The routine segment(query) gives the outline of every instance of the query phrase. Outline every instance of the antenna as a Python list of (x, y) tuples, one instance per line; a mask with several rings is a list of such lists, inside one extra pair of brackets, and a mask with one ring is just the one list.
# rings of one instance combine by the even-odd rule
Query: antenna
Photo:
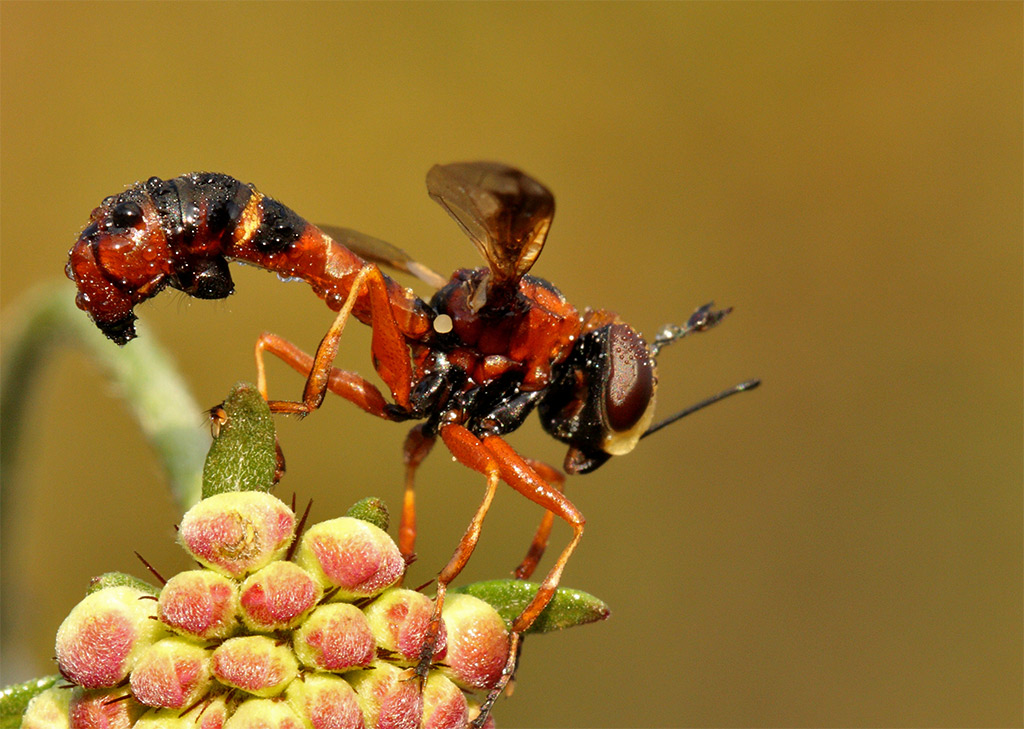
[(641, 439), (646, 437), (672, 423), (708, 406), (740, 392), (751, 390), (761, 385), (761, 379), (753, 379), (736, 385), (689, 407), (650, 427), (641, 435)]
[(666, 325), (655, 337), (650, 346), (651, 355), (656, 358), (662, 348), (679, 340), (691, 333), (705, 331), (716, 325), (728, 314), (732, 311), (732, 306), (722, 310), (712, 310), (713, 302), (709, 302), (695, 310), (685, 325)]

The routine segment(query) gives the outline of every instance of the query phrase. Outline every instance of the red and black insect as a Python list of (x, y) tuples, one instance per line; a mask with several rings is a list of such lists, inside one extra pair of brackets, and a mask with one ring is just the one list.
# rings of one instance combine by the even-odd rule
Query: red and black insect
[[(544, 550), (554, 515), (566, 521), (574, 532), (533, 599), (512, 625), (514, 645), (551, 599), (565, 565), (584, 532), (584, 517), (562, 493), (563, 476), (557, 469), (519, 455), (502, 439), (536, 410), (546, 431), (570, 447), (563, 466), (569, 474), (592, 472), (611, 456), (628, 453), (641, 438), (705, 405), (757, 385), (757, 381), (742, 383), (652, 426), (657, 380), (655, 358), (662, 346), (715, 325), (730, 311), (701, 306), (683, 327), (666, 327), (650, 344), (609, 310), (576, 310), (551, 283), (527, 274), (543, 246), (554, 214), (554, 200), (547, 188), (518, 170), (496, 163), (476, 162), (434, 166), (427, 175), (428, 193), (450, 213), (486, 259), (487, 267), (457, 270), (448, 281), (392, 245), (346, 229), (312, 226), (282, 204), (229, 176), (199, 172), (168, 180), (152, 178), (102, 202), (71, 251), (66, 273), (78, 286), (77, 303), (110, 339), (123, 345), (135, 336), (133, 307), (169, 285), (197, 298), (222, 299), (234, 291), (227, 261), (242, 261), (306, 282), (338, 315), (313, 357), (276, 335), (264, 333), (255, 345), (260, 391), (267, 397), (263, 355), (271, 352), (308, 378), (301, 401), (267, 400), (275, 413), (308, 413), (319, 407), (328, 389), (384, 420), (419, 420), (405, 441), (406, 482), (399, 541), (403, 554), (412, 555), (415, 540), (414, 473), (439, 436), (458, 461), (488, 477), (486, 495), (452, 558), (438, 576), (438, 611), (447, 587), (469, 560), (498, 482), (504, 481), (547, 511), (516, 577), (531, 576)], [(360, 375), (332, 367), (342, 332), (349, 315), (372, 327), (372, 364), (390, 391), (391, 401)], [(410, 273), (440, 289), (428, 303), (383, 273), (377, 263)], [(503, 683), (488, 699), (489, 706), (512, 674), (516, 650), (512, 650)], [(426, 646), (421, 671), (428, 665), (434, 648)]]

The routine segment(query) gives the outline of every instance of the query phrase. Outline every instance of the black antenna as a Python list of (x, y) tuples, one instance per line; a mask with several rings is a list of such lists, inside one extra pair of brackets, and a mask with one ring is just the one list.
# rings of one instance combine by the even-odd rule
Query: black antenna
[(731, 306), (723, 310), (713, 310), (713, 302), (709, 302), (695, 310), (685, 325), (666, 325), (655, 337), (650, 346), (651, 355), (656, 358), (662, 348), (679, 340), (694, 332), (706, 331), (716, 325), (733, 310)]
[(646, 437), (672, 423), (708, 406), (740, 392), (751, 390), (761, 385), (761, 379), (753, 379), (736, 385), (677, 413), (658, 423), (650, 427), (641, 435), (641, 439)]

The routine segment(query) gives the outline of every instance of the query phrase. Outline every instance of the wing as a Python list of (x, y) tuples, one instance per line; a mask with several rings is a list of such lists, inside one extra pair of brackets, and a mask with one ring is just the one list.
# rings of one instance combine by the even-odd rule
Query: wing
[(554, 214), (554, 197), (548, 189), (519, 170), (493, 161), (436, 165), (427, 174), (427, 186), (430, 196), (445, 208), (470, 238), (487, 261), (495, 281), (499, 283), (518, 279), (530, 269), (542, 248)]
[(403, 250), (387, 242), (348, 228), (325, 225), (316, 226), (339, 243), (369, 262), (388, 265), (397, 270), (409, 273), (437, 289), (444, 287), (448, 283), (448, 279), (424, 265), (419, 263)]

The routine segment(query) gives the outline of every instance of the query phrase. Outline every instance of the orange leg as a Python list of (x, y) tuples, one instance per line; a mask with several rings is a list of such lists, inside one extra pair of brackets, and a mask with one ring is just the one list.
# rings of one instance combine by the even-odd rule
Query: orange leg
[[(521, 634), (530, 627), (553, 597), (565, 565), (582, 537), (585, 521), (584, 517), (562, 493), (543, 478), (500, 437), (490, 436), (479, 439), (463, 426), (452, 424), (439, 429), (442, 439), (455, 458), (465, 465), (488, 476), (488, 485), (484, 498), (450, 560), (438, 576), (438, 589), (434, 615), (417, 672), (424, 677), (431, 661), (437, 633), (440, 627), (440, 615), (447, 586), (464, 568), (477, 544), (483, 520), (490, 506), (498, 480), (503, 480), (517, 491), (568, 523), (573, 531), (573, 536), (541, 584), (535, 596), (511, 625), (510, 655), (498, 684), (491, 690), (474, 724), (481, 726), (493, 703), (509, 683), (514, 672)], [(527, 568), (531, 573), (536, 563), (530, 564), (528, 555)], [(545, 531), (543, 520), (540, 532)], [(546, 542), (546, 533), (541, 541)]]
[[(412, 378), (411, 365), (405, 340), (394, 320), (382, 274), (376, 266), (368, 265), (361, 270), (354, 280), (348, 296), (312, 358), (287, 341), (268, 333), (261, 334), (255, 349), (259, 390), (274, 412), (305, 415), (319, 408), (328, 390), (349, 400), (372, 414), (388, 419), (394, 419), (385, 408), (387, 404), (379, 390), (360, 376), (332, 367), (337, 354), (342, 333), (363, 285), (368, 286), (372, 311), (373, 338), (372, 349), (375, 366), (400, 406), (407, 407)], [(263, 355), (265, 351), (278, 356), (293, 368), (308, 375), (301, 401), (269, 400)]]
[(441, 624), (441, 614), (448, 584), (455, 579), (467, 563), (478, 541), (484, 517), (489, 509), (501, 476), (499, 468), (482, 443), (467, 429), (460, 425), (447, 425), (440, 430), (442, 439), (459, 461), (487, 476), (487, 488), (483, 499), (449, 561), (438, 575), (434, 611), (424, 641), (416, 673), (423, 681), (431, 667)]
[[(414, 556), (417, 530), (415, 508), (415, 473), (419, 466), (430, 452), (437, 439), (423, 435), (423, 427), (421, 423), (413, 428), (408, 435), (403, 448), (403, 458), (406, 468), (403, 506), (399, 530), (399, 547), (401, 553), (408, 563)], [(546, 510), (526, 555), (514, 571), (515, 579), (530, 579), (545, 551), (554, 519), (554, 513)], [(523, 459), (543, 478), (559, 491), (563, 491), (565, 476), (554, 467), (533, 459)]]
[(434, 436), (427, 436), (423, 434), (423, 424), (414, 427), (409, 433), (403, 447), (403, 460), (406, 467), (405, 486), (401, 519), (399, 529), (399, 551), (408, 563), (414, 556), (416, 533), (416, 525), (414, 479), (417, 468), (430, 452), (436, 440)]
[[(516, 579), (526, 580), (531, 577), (545, 551), (554, 519), (554, 513), (550, 511), (545, 511), (528, 551), (522, 562), (516, 568), (513, 574)], [(548, 464), (528, 458), (524, 458), (528, 465), (554, 488), (564, 493), (565, 475)]]
[(536, 595), (513, 623), (511, 628), (513, 632), (521, 633), (528, 629), (551, 600), (559, 582), (566, 563), (583, 535), (585, 518), (563, 494), (544, 480), (501, 437), (491, 436), (483, 439), (484, 446), (492, 453), (500, 471), (502, 479), (520, 493), (567, 522), (574, 532), (572, 537), (541, 584)]
[[(377, 387), (357, 374), (332, 367), (327, 380), (327, 390), (351, 402), (372, 415), (385, 419), (392, 419), (386, 408), (388, 403)], [(290, 342), (276, 335), (266, 332), (258, 338), (256, 345), (256, 357), (258, 372), (260, 379), (258, 386), (262, 394), (266, 397), (266, 389), (263, 359), (264, 353), (273, 354), (299, 373), (308, 378), (314, 367), (314, 358)]]

